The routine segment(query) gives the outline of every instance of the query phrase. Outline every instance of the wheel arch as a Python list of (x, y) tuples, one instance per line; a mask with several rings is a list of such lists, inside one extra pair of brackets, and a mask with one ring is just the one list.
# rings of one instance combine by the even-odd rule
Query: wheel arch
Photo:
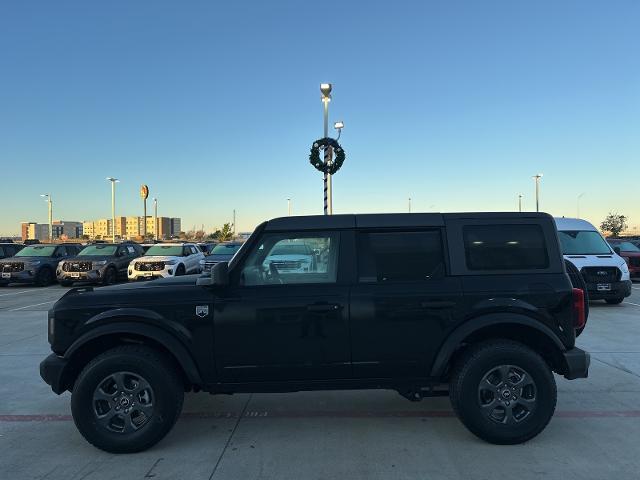
[(70, 390), (81, 371), (91, 360), (101, 353), (119, 345), (128, 344), (143, 344), (151, 347), (166, 355), (174, 364), (178, 370), (185, 384), (185, 390), (198, 389), (203, 385), (201, 374), (193, 358), (184, 344), (175, 336), (157, 327), (144, 323), (136, 323), (129, 319), (125, 321), (118, 321), (100, 326), (86, 333), (79, 338), (66, 350), (64, 357), (68, 362), (62, 374), (62, 388)]
[(554, 371), (564, 374), (565, 365), (563, 354), (567, 349), (559, 338), (549, 327), (530, 317), (520, 314), (502, 313), (485, 315), (469, 320), (454, 330), (440, 348), (431, 369), (431, 376), (441, 378), (447, 374), (451, 366), (462, 353), (468, 345), (475, 344), (488, 339), (499, 338), (514, 340), (530, 347), (537, 352), (544, 358)]

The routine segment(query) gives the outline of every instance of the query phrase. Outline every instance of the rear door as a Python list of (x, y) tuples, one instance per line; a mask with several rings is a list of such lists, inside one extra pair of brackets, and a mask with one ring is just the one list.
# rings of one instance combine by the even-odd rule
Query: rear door
[(356, 234), (357, 260), (357, 277), (350, 296), (350, 304), (352, 357), (354, 376), (362, 378), (377, 378), (423, 377), (428, 376), (432, 359), (445, 332), (460, 314), (461, 287), (459, 279), (448, 275), (441, 227), (411, 229), (359, 229)]

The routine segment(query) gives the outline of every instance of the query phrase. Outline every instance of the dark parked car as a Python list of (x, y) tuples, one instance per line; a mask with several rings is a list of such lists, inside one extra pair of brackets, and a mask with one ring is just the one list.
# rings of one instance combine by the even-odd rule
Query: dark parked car
[(74, 282), (81, 282), (100, 283), (106, 285), (116, 283), (118, 279), (127, 279), (127, 267), (132, 260), (143, 255), (144, 251), (142, 246), (136, 243), (128, 243), (113, 244), (101, 243), (87, 246), (74, 257), (65, 260), (59, 263), (56, 274), (60, 285), (69, 286)]
[(7, 242), (2, 242), (0, 245), (0, 259), (9, 258), (13, 256), (25, 246), (17, 243)]
[[(394, 389), (410, 400), (448, 394), (459, 418), (476, 436), (496, 444), (516, 444), (531, 439), (543, 430), (554, 413), (557, 393), (553, 372), (570, 379), (587, 377), (590, 355), (575, 346), (576, 337), (586, 323), (585, 300), (582, 289), (573, 288), (565, 267), (553, 218), (545, 214), (419, 214), (343, 215), (278, 218), (261, 224), (230, 263), (217, 263), (210, 276), (179, 277), (140, 284), (70, 291), (49, 310), (48, 335), (53, 353), (40, 364), (41, 377), (58, 393), (71, 390), (71, 410), (78, 429), (89, 442), (109, 452), (132, 452), (147, 449), (166, 435), (179, 417), (185, 391), (204, 391), (212, 393), (273, 392), (331, 389)], [(306, 244), (315, 257), (310, 269), (279, 269), (278, 262), (268, 260), (274, 251), (288, 245)]]
[(197, 244), (200, 249), (205, 255), (206, 256), (210, 255), (212, 251), (218, 244), (217, 242), (199, 242), (201, 243), (197, 243)]
[(230, 261), (243, 244), (243, 242), (224, 242), (216, 245), (201, 263), (202, 270), (207, 274), (215, 264), (226, 261)]
[(60, 261), (75, 255), (78, 253), (80, 247), (75, 244), (36, 244), (26, 246), (15, 254), (13, 257), (0, 260), (0, 286), (4, 286), (10, 283), (34, 283), (39, 286), (45, 286), (54, 282), (56, 278), (55, 273), (57, 265)]
[(640, 248), (635, 244), (633, 240), (619, 239), (607, 239), (607, 241), (617, 254), (625, 260), (629, 269), (630, 277), (635, 278), (640, 277)]

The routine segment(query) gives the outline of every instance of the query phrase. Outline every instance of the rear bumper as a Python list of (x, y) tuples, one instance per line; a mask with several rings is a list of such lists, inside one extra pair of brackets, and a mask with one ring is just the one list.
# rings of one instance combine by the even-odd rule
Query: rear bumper
[(576, 347), (575, 347), (563, 353), (564, 361), (565, 364), (564, 377), (570, 380), (580, 378), (588, 378), (588, 371), (590, 364), (590, 354), (587, 352)]
[(59, 394), (63, 393), (66, 389), (64, 378), (64, 372), (68, 363), (67, 360), (54, 354), (49, 354), (40, 364), (40, 377), (49, 385), (50, 385), (54, 393)]
[(626, 297), (631, 296), (631, 286), (632, 284), (630, 280), (625, 280), (611, 283), (611, 290), (607, 291), (598, 291), (596, 283), (587, 283), (587, 288), (590, 300)]

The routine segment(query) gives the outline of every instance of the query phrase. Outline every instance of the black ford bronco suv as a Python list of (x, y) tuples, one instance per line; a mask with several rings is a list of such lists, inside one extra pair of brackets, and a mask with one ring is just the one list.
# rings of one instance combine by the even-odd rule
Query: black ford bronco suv
[[(557, 402), (554, 372), (569, 379), (587, 377), (590, 356), (574, 344), (586, 320), (584, 291), (573, 287), (563, 261), (553, 217), (544, 213), (413, 214), (281, 217), (261, 224), (229, 263), (217, 263), (210, 275), (177, 277), (149, 283), (74, 289), (65, 294), (49, 312), (48, 335), (53, 353), (40, 364), (41, 376), (57, 394), (71, 390), (71, 410), (78, 429), (91, 444), (111, 452), (136, 452), (154, 445), (170, 431), (181, 411), (185, 391), (206, 391), (211, 393), (270, 392), (335, 389), (394, 389), (413, 401), (429, 396), (449, 395), (456, 414), (474, 435), (496, 444), (521, 443), (539, 434), (551, 419)], [(304, 255), (283, 255), (287, 245), (307, 245)]]

